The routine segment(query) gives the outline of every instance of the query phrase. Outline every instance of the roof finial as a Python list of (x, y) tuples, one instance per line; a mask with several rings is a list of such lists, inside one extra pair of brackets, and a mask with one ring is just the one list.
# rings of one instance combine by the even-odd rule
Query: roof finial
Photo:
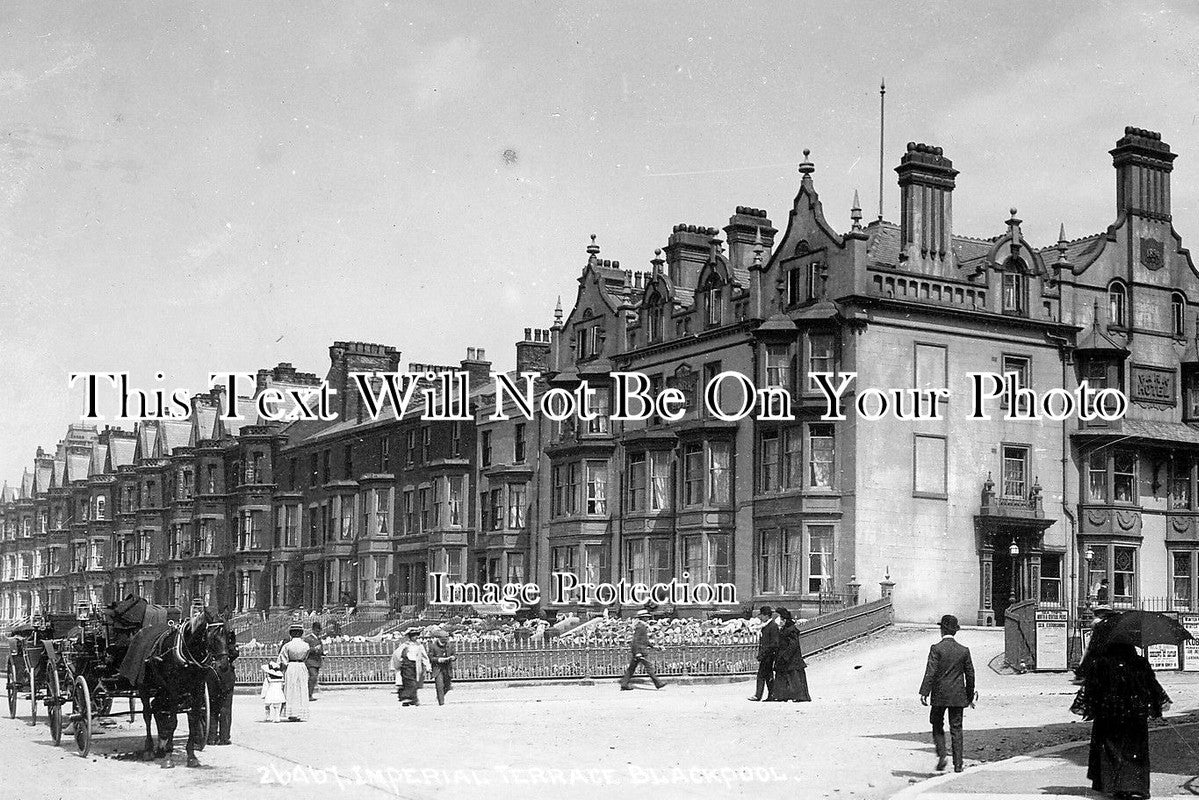
[(650, 261), (652, 268), (652, 275), (656, 276), (660, 275), (662, 271), (662, 267), (665, 262), (661, 255), (662, 252), (660, 248), (656, 248), (654, 252), (654, 258)]
[(596, 242), (596, 234), (592, 233), (590, 236), (591, 243), (587, 246), (586, 251), (589, 255), (588, 264), (592, 266), (596, 265), (598, 261), (597, 257), (600, 252), (600, 248)]
[(560, 330), (562, 326), (563, 312), (561, 297), (560, 294), (557, 299), (557, 302), (554, 314), (554, 328)]
[(853, 204), (851, 210), (852, 230), (857, 231), (861, 230), (862, 211), (860, 207), (860, 202), (858, 190), (854, 189)]
[(755, 234), (753, 254), (753, 266), (761, 268), (763, 260), (764, 247), (761, 235), (761, 230), (760, 226), (755, 226)]
[(803, 151), (804, 160), (799, 166), (798, 171), (804, 175), (805, 181), (815, 169), (814, 164), (809, 159), (810, 153), (810, 149), (805, 148)]

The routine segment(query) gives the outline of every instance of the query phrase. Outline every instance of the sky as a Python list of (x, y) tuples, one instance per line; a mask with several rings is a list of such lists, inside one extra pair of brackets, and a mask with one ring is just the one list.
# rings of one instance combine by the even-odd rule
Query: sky
[(1127, 124), (1157, 130), (1179, 155), (1173, 175), (1174, 225), (1186, 241), (1199, 242), (1199, 68), (1199, 8), (1192, 3), (902, 2), (517, 3), (399, 2), (48, 3), (0, 1), (0, 480), (16, 483), (39, 445), (51, 449), (82, 410), (82, 390), (68, 390), (70, 372), (126, 371), (136, 387), (204, 391), (209, 372), (258, 370), (285, 361), (324, 377), (333, 340), (382, 342), (402, 350), (403, 362), (458, 363), (470, 347), (484, 347), (497, 368), (510, 369), (524, 327), (550, 327), (558, 296), (569, 311), (593, 232), (604, 257), (643, 270), (677, 222), (723, 227), (737, 205), (764, 208), (781, 228), (800, 183), (796, 167), (810, 147), (815, 183), (831, 224), (846, 231), (855, 188), (870, 219), (878, 204), (879, 80), (887, 79), (884, 216), (897, 219), (898, 192), (894, 170), (908, 140), (940, 145), (961, 172), (954, 195), (954, 232), (985, 237), (1002, 233), (1011, 207), (1018, 208), (1026, 237), (1041, 246), (1101, 230), (1114, 219), (1114, 174), (1108, 153)]

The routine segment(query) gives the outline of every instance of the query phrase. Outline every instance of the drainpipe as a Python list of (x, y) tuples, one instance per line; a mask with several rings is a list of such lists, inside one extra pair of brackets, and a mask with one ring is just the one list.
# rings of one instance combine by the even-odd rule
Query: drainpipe
[[(1062, 429), (1061, 475), (1062, 487), (1061, 506), (1063, 514), (1069, 524), (1069, 535), (1067, 541), (1067, 554), (1070, 564), (1069, 576), (1071, 585), (1066, 593), (1068, 617), (1074, 620), (1076, 630), (1078, 625), (1077, 597), (1078, 583), (1077, 520), (1067, 500), (1067, 482), (1070, 459), (1070, 449), (1067, 420), (1063, 419), (1061, 423)], [(1061, 357), (1062, 382), (1061, 387), (1065, 388), (1068, 376), (1068, 341), (1063, 337), (1047, 334), (1048, 338), (1059, 345)], [(1069, 646), (1067, 656), (1069, 660)]]

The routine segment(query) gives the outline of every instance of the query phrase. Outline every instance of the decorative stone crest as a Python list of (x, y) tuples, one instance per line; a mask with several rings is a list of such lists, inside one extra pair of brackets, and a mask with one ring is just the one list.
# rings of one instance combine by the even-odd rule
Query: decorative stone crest
[(1140, 240), (1140, 259), (1142, 266), (1149, 270), (1154, 271), (1161, 269), (1164, 265), (1164, 246), (1162, 242), (1154, 238), (1148, 238), (1142, 237)]

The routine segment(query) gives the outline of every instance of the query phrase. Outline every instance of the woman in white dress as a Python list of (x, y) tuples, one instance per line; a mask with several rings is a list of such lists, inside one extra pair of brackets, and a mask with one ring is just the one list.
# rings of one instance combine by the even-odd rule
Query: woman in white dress
[(280, 662), (287, 664), (284, 679), (284, 691), (286, 698), (286, 711), (289, 720), (307, 720), (309, 712), (308, 681), (308, 672), (305, 660), (309, 652), (309, 645), (301, 638), (305, 629), (300, 625), (293, 625), (289, 630), (290, 640), (283, 645), (279, 655)]
[(421, 631), (413, 626), (406, 633), (407, 641), (394, 651), (391, 661), (391, 668), (396, 671), (395, 681), (400, 702), (405, 706), (414, 706), (419, 705), (417, 690), (431, 670), (431, 666), (426, 648), (416, 639)]

